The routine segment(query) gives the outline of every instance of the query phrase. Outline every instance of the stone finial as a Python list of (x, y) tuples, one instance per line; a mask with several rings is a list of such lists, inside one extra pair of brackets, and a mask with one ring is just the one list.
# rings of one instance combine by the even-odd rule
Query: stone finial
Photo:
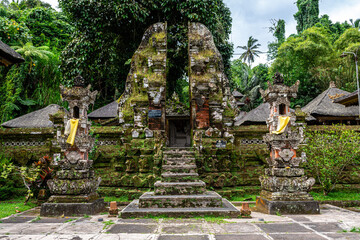
[(272, 83), (277, 84), (283, 84), (284, 82), (284, 80), (282, 74), (278, 72), (277, 71), (274, 75), (273, 80), (275, 81)]
[(77, 87), (85, 87), (85, 82), (84, 78), (80, 75), (79, 74), (76, 78), (75, 76), (74, 82), (74, 86)]
[(336, 88), (336, 85), (334, 81), (330, 81), (329, 88)]

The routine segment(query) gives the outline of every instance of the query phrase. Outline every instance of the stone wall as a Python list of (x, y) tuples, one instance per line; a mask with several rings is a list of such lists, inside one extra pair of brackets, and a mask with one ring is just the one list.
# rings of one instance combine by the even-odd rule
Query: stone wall
[[(133, 138), (131, 132), (120, 127), (112, 126), (108, 127), (91, 127), (96, 137), (96, 150), (93, 156), (95, 172), (102, 178), (99, 190), (103, 194), (120, 196), (125, 194), (131, 197), (138, 197), (142, 192), (152, 188), (155, 181), (159, 180), (162, 156), (162, 151), (157, 150), (163, 143), (162, 134), (156, 137), (157, 131), (153, 137), (147, 138), (145, 132), (139, 132), (138, 138)], [(227, 142), (225, 148), (218, 148), (216, 143), (224, 138), (217, 138), (214, 131), (210, 137), (203, 136), (202, 141), (202, 150), (197, 153), (196, 160), (201, 179), (206, 182), (208, 188), (214, 188), (225, 195), (258, 191), (260, 184), (258, 179), (266, 164), (265, 158), (269, 155), (268, 150), (262, 139), (267, 130), (266, 126), (262, 125), (239, 126), (228, 134), (234, 135), (234, 143)], [(0, 129), (0, 151), (12, 159), (18, 164), (29, 164), (43, 156), (59, 152), (53, 143), (56, 131), (50, 127), (45, 129)], [(340, 183), (349, 184), (349, 189), (352, 184), (360, 184), (360, 174), (350, 174), (346, 171)], [(308, 126), (307, 130), (321, 130), (324, 126)], [(359, 130), (357, 126), (346, 126), (350, 129)]]

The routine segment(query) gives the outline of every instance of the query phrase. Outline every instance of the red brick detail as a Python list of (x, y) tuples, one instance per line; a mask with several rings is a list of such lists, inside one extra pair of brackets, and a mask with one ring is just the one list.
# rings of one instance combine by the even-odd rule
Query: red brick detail
[[(161, 118), (148, 118), (148, 125), (150, 130), (159, 130), (163, 129), (161, 127)], [(162, 110), (162, 108), (161, 107), (149, 106), (149, 110)]]
[(205, 129), (209, 127), (210, 125), (210, 119), (209, 102), (207, 98), (205, 102), (202, 106), (200, 106), (196, 105), (196, 128), (201, 129)]

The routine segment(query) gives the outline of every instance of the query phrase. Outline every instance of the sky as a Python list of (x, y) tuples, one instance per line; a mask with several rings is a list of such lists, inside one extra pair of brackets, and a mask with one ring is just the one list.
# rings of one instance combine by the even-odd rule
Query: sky
[[(286, 37), (296, 32), (296, 22), (293, 16), (297, 11), (296, 0), (223, 0), (230, 9), (233, 21), (232, 26), (232, 33), (229, 40), (234, 44), (234, 49), (235, 53), (242, 53), (241, 49), (235, 48), (238, 46), (243, 46), (247, 44), (247, 40), (251, 36), (259, 40), (260, 45), (261, 43), (260, 51), (266, 52), (268, 43), (274, 41), (274, 38), (268, 29), (271, 25), (271, 19), (284, 19), (286, 23)], [(343, 22), (346, 20), (360, 18), (360, 0), (320, 0), (320, 16), (325, 14), (329, 15), (330, 19), (334, 22)], [(260, 58), (255, 59), (254, 67), (260, 63), (267, 63), (267, 58), (266, 53), (260, 55)], [(49, 3), (54, 7), (58, 6), (58, 0), (42, 0)], [(238, 55), (234, 55), (233, 60), (239, 57)]]

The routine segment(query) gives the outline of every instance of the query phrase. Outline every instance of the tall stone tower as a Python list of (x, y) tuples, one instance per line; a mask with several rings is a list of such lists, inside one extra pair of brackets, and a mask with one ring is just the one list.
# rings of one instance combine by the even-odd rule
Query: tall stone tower
[(269, 167), (265, 169), (265, 174), (260, 177), (261, 187), (261, 192), (256, 201), (256, 206), (258, 210), (269, 214), (316, 214), (320, 212), (319, 203), (313, 200), (312, 196), (308, 193), (316, 181), (312, 178), (307, 178), (304, 174), (304, 169), (299, 165), (306, 160), (296, 154), (299, 145), (303, 140), (303, 135), (304, 123), (297, 123), (295, 115), (290, 112), (290, 98), (296, 98), (298, 89), (300, 82), (298, 81), (293, 86), (289, 87), (285, 85), (281, 74), (276, 73), (274, 77), (274, 84), (268, 83), (268, 89), (264, 91), (260, 91), (264, 101), (270, 103), (270, 114), (267, 123), (269, 130), (264, 139), (270, 151), (270, 156), (267, 160)]
[(98, 91), (90, 92), (90, 86), (84, 89), (84, 79), (80, 76), (75, 79), (74, 87), (68, 88), (60, 86), (61, 93), (63, 100), (69, 103), (70, 114), (64, 118), (65, 131), (59, 132), (57, 136), (57, 141), (65, 158), (59, 161), (54, 163), (55, 176), (47, 182), (52, 195), (47, 203), (41, 204), (41, 216), (57, 216), (64, 215), (68, 216), (89, 214), (94, 214), (104, 209), (104, 200), (100, 199), (96, 191), (100, 183), (101, 179), (94, 176), (94, 171), (92, 167), (93, 161), (89, 159), (89, 153), (93, 147), (94, 143), (94, 138), (90, 136), (90, 128), (91, 124), (88, 120), (87, 115), (88, 106), (94, 103)]

